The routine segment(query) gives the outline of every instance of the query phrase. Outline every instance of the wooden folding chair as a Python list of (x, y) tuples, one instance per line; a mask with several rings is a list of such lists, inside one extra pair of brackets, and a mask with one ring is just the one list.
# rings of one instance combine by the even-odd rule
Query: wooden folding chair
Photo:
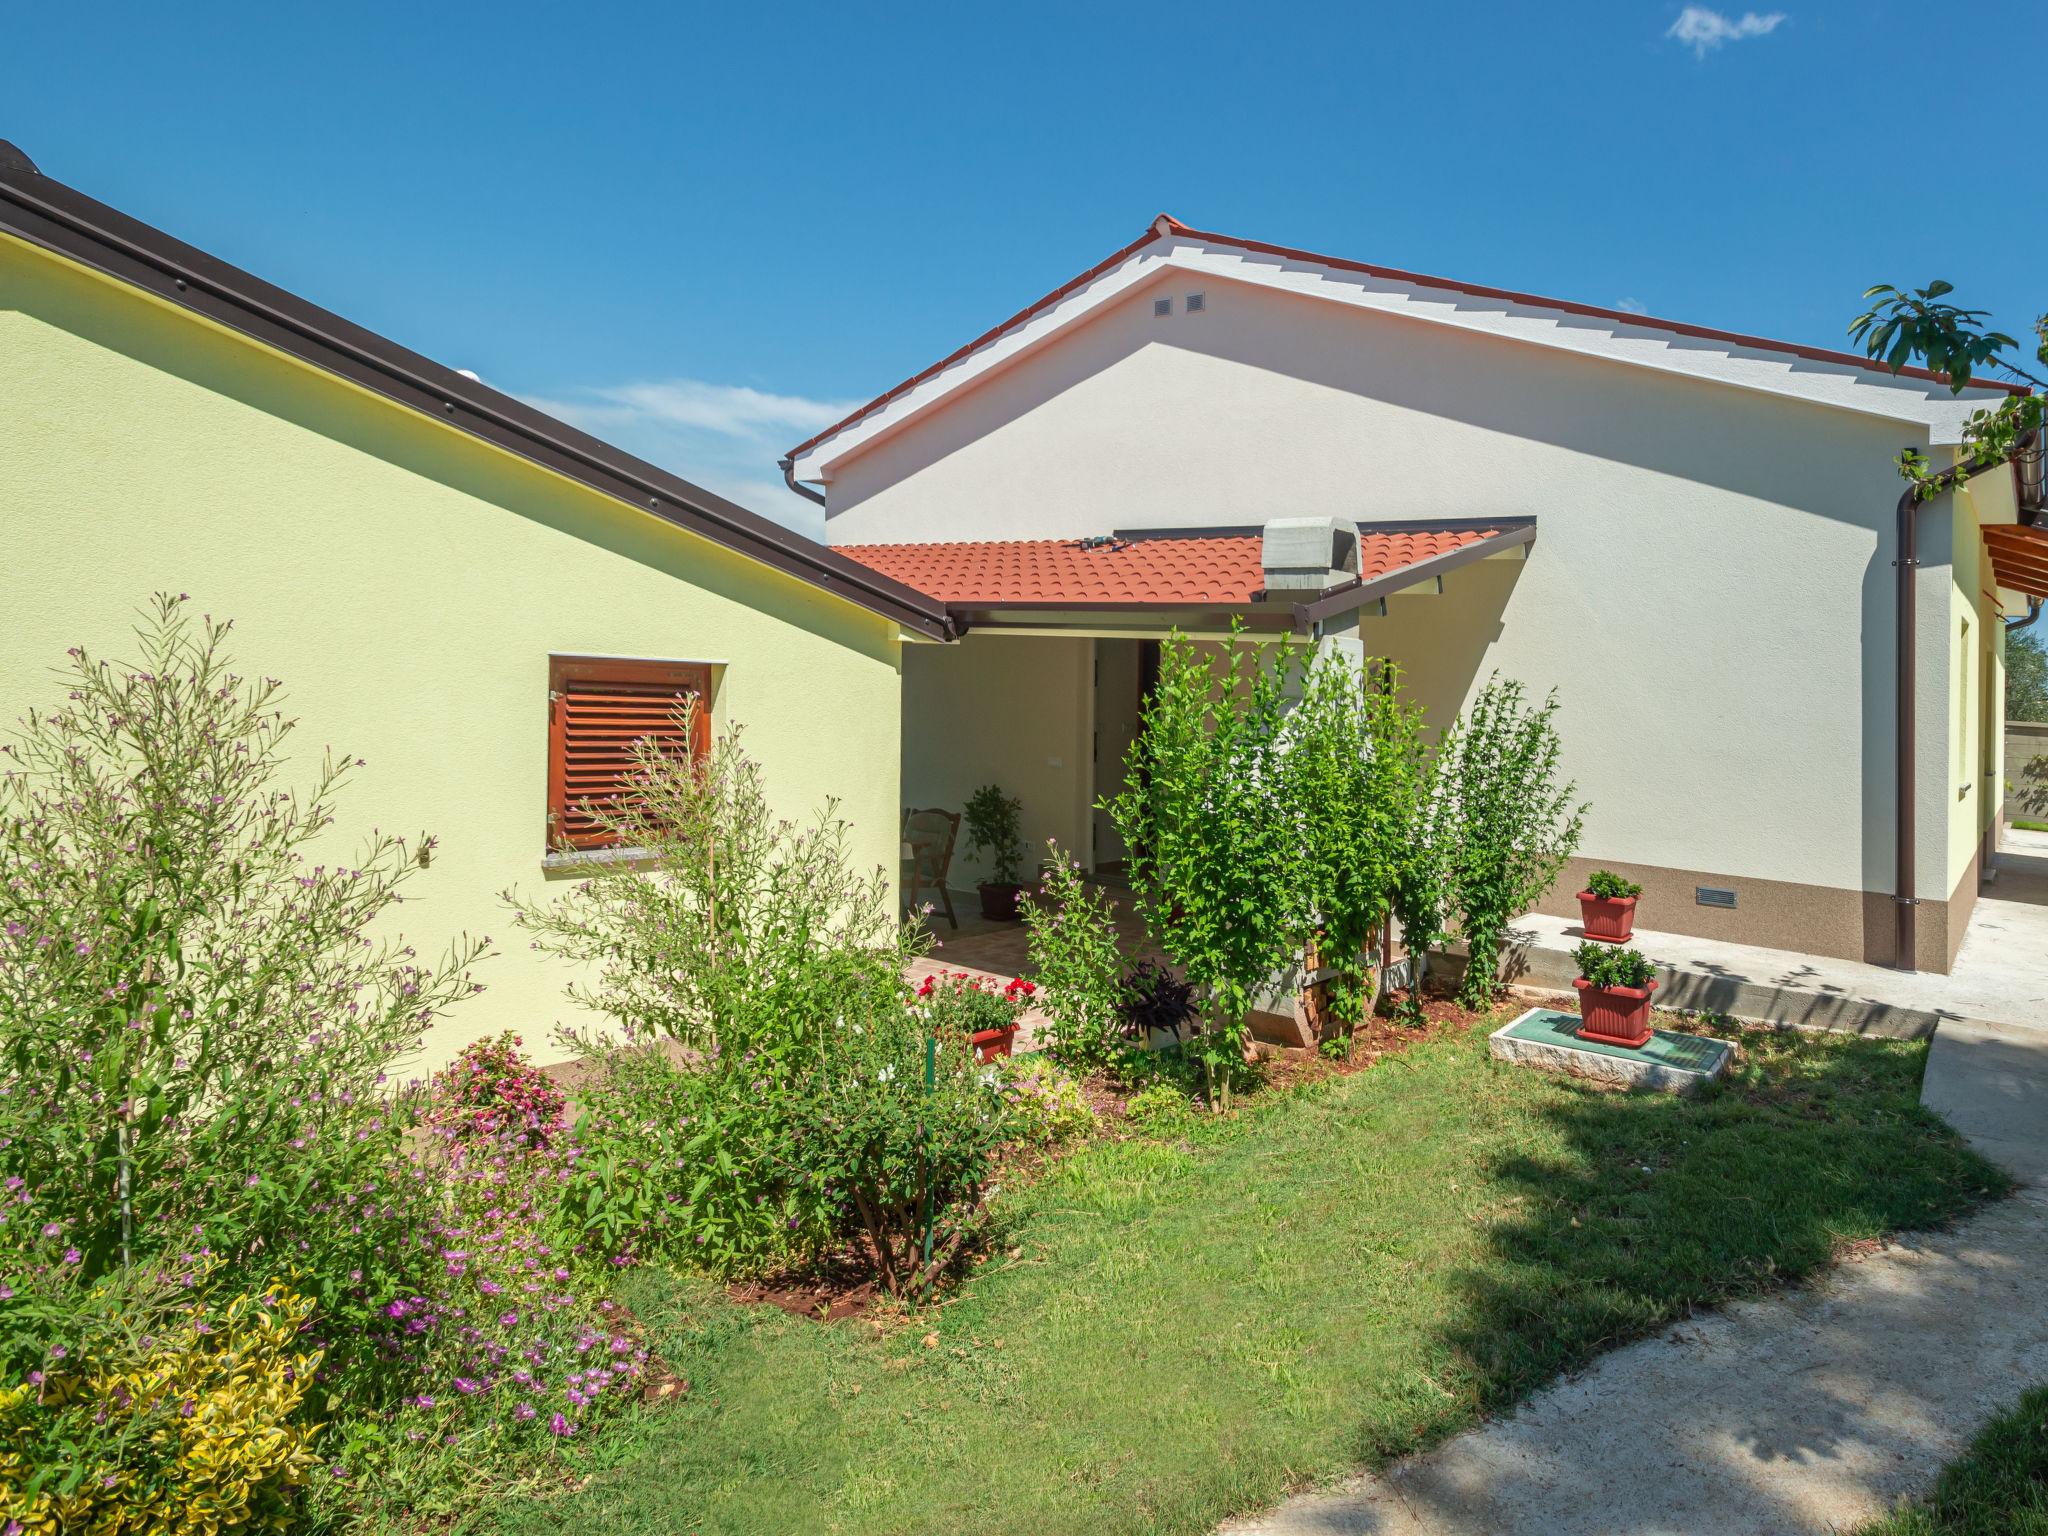
[(906, 810), (903, 823), (904, 869), (907, 910), (916, 911), (921, 889), (935, 892), (950, 925), (957, 930), (958, 924), (947, 883), (955, 843), (962, 815), (935, 808)]

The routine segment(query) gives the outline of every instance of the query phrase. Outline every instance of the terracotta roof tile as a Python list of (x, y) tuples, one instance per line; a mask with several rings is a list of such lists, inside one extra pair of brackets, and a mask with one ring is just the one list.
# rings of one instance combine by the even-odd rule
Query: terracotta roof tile
[[(1220, 534), (1111, 540), (970, 541), (836, 546), (839, 553), (949, 605), (964, 607), (1081, 603), (1114, 606), (1241, 606), (1264, 588), (1259, 534)], [(1486, 526), (1409, 532), (1363, 531), (1360, 537), (1361, 577), (1370, 580), (1501, 532)]]

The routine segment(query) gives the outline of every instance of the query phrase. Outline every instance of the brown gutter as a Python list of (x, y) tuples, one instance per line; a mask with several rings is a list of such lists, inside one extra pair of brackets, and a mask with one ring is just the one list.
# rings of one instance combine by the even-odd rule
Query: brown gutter
[(868, 609), (916, 633), (943, 640), (957, 635), (943, 604), (754, 513), (121, 213), (41, 173), (17, 147), (0, 139), (0, 231), (157, 297), (630, 506)]

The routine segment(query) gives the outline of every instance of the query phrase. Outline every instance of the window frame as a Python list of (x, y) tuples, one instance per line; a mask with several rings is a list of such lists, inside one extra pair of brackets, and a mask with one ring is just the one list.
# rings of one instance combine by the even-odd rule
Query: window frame
[(720, 663), (716, 662), (593, 654), (550, 653), (548, 674), (544, 838), (544, 857), (549, 862), (617, 859), (640, 852), (615, 841), (565, 844), (561, 828), (569, 810), (567, 798), (567, 720), (562, 706), (565, 684), (589, 683), (671, 687), (678, 692), (694, 691), (701, 703), (693, 720), (689, 748), (693, 761), (702, 762), (710, 752), (712, 716)]

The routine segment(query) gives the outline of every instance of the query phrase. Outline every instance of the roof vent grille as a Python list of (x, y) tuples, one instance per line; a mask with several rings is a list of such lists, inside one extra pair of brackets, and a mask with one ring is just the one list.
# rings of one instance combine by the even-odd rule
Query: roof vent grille
[(1172, 301), (1170, 297), (1158, 298), (1153, 301), (1152, 312), (1155, 318), (1171, 316), (1172, 308)]
[(1205, 294), (1201, 292), (1194, 292), (1185, 295), (1184, 308), (1186, 313), (1196, 313), (1205, 311)]

